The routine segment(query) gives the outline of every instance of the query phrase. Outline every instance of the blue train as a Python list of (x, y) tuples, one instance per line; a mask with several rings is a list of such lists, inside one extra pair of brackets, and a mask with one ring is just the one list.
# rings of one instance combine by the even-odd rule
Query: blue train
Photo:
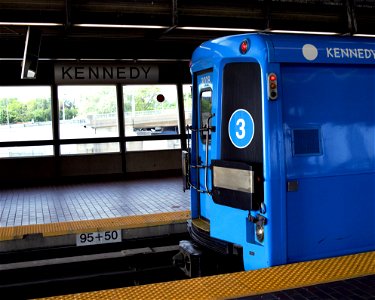
[(191, 191), (191, 217), (188, 227), (192, 239), (199, 245), (226, 254), (241, 252), (245, 271), (290, 263), (375, 250), (375, 41), (358, 37), (266, 34), (257, 33), (224, 37), (203, 43), (193, 54), (191, 64), (193, 103), (193, 117), (189, 150), (183, 152), (184, 188)]

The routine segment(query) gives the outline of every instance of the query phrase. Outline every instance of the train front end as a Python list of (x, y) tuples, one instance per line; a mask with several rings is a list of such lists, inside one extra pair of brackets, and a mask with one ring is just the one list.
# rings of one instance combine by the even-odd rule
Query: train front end
[(190, 150), (183, 155), (186, 188), (191, 190), (191, 219), (188, 226), (192, 239), (198, 244), (226, 255), (237, 254), (242, 256), (244, 269), (250, 270), (291, 263), (375, 250), (375, 67), (375, 44), (372, 40), (347, 37), (288, 35), (245, 34), (226, 37), (204, 43), (193, 54), (191, 69), (193, 84), (193, 116)]
[(265, 200), (265, 188), (264, 149), (264, 120), (262, 71), (267, 67), (258, 56), (263, 54), (267, 47), (263, 40), (251, 35), (243, 35), (206, 43), (194, 52), (191, 69), (193, 80), (193, 122), (189, 129), (191, 133), (190, 151), (183, 154), (183, 163), (186, 182), (185, 187), (191, 189), (191, 209), (192, 217), (188, 225), (189, 232), (194, 240), (199, 244), (226, 255), (243, 255), (246, 269), (252, 269), (270, 266), (269, 245), (271, 241), (268, 231), (268, 216), (271, 212), (267, 210), (267, 204)]

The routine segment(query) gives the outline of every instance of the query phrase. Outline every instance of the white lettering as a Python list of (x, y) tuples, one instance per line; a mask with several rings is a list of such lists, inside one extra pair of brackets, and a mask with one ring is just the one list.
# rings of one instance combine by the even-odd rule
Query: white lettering
[(363, 59), (364, 57), (364, 49), (359, 49), (357, 50), (358, 54), (358, 58)]
[(371, 57), (371, 51), (368, 49), (366, 49), (364, 50), (365, 56), (366, 59), (370, 59)]
[(341, 57), (340, 54), (340, 49), (338, 48), (334, 48), (334, 57), (336, 58), (340, 58)]
[(327, 53), (327, 57), (332, 57), (333, 59), (332, 48), (326, 48)]
[(349, 50), (347, 49), (341, 49), (341, 55), (342, 57), (346, 57), (349, 58)]
[(357, 57), (357, 49), (349, 49), (350, 57), (351, 58), (355, 57), (356, 59)]
[(370, 59), (375, 60), (375, 51), (374, 49), (354, 48), (326, 48), (326, 57), (329, 58), (346, 59), (344, 58), (353, 59), (359, 59), (363, 60), (366, 59)]

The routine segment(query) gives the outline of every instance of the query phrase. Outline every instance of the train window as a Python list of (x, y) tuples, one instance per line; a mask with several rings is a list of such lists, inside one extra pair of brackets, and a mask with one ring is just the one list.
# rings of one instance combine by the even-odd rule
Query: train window
[[(26, 141), (41, 140), (52, 140), (52, 125), (51, 102), (51, 88), (48, 86), (10, 86), (4, 87), (0, 87), (0, 142)], [(51, 155), (51, 149), (47, 147), (33, 146), (27, 147), (8, 147), (0, 149), (1, 152), (0, 157), (27, 156), (38, 156)]]
[[(210, 125), (209, 119), (212, 113), (212, 91), (210, 90), (205, 90), (201, 92), (200, 97), (200, 128), (208, 128)], [(207, 135), (208, 131), (201, 131), (201, 137), (203, 141)], [(210, 134), (209, 136), (209, 141), (210, 139)]]
[[(177, 98), (177, 89), (176, 85), (128, 85), (123, 87), (125, 121), (125, 135), (128, 137), (136, 136), (140, 137), (155, 136), (162, 136), (180, 134), (179, 126)], [(158, 139), (159, 140), (132, 142), (128, 142), (126, 147), (127, 151), (158, 150), (180, 148), (180, 144), (173, 141)], [(162, 97), (158, 96), (163, 95)]]

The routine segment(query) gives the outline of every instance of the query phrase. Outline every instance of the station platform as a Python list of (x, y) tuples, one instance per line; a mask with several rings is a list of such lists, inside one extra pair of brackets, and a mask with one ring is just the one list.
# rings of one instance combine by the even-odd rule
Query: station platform
[(186, 232), (186, 222), (190, 214), (190, 195), (182, 191), (181, 179), (174, 177), (133, 180), (122, 180), (73, 184), (66, 184), (4, 189), (0, 190), (0, 252), (9, 252), (19, 250), (76, 245), (78, 234), (93, 232), (102, 232), (118, 230), (122, 230), (122, 236), (128, 238), (142, 238), (175, 233)]
[[(161, 235), (186, 232), (186, 221), (190, 216), (190, 193), (182, 193), (181, 178), (150, 179), (42, 186), (4, 189), (0, 190), (0, 253), (40, 248), (77, 246), (77, 239), (81, 234), (120, 231), (123, 239), (153, 238)], [(287, 265), (253, 271), (232, 273), (159, 283), (62, 295), (37, 299), (222, 299), (375, 299), (375, 252), (352, 255)], [(36, 262), (15, 262), (1, 265), (2, 270), (23, 268)], [(92, 258), (102, 258), (99, 253)], [(38, 261), (41, 265), (47, 261)]]
[(66, 295), (39, 299), (61, 300), (92, 299), (177, 299), (244, 299), (299, 299), (303, 300), (310, 299), (375, 299), (375, 252), (369, 252), (352, 255), (292, 264), (253, 271), (240, 272), (182, 280), (124, 288), (111, 289), (91, 292)]

